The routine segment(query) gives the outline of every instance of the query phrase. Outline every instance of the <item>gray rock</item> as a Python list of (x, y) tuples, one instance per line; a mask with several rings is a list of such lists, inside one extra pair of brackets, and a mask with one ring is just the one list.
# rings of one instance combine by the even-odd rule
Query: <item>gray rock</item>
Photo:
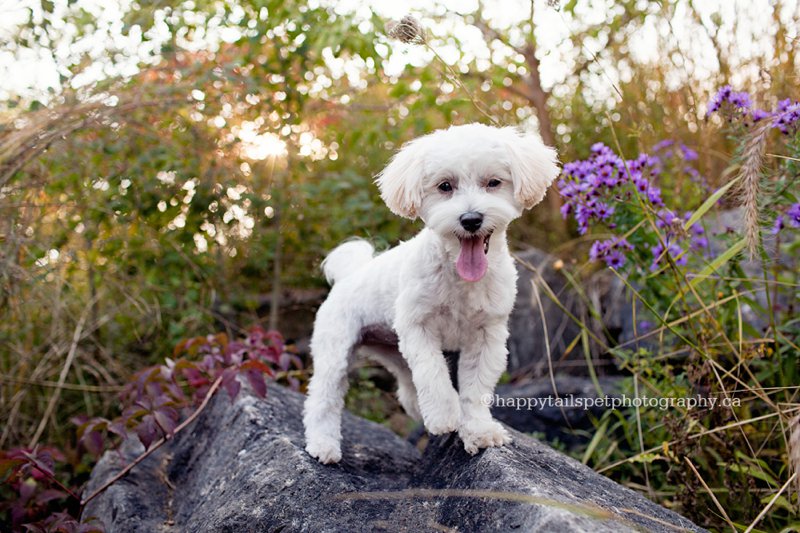
[[(419, 451), (383, 427), (346, 413), (343, 423), (345, 457), (339, 466), (325, 468), (307, 455), (303, 448), (302, 408), (303, 396), (272, 384), (267, 399), (262, 400), (243, 390), (233, 404), (224, 393), (218, 395), (193, 425), (135, 469), (130, 476), (90, 503), (83, 515), (100, 517), (109, 531), (342, 531), (362, 531), (366, 522), (386, 520), (393, 508), (377, 501), (349, 501), (336, 499), (336, 495), (357, 492), (400, 489), (406, 485), (420, 460)], [(93, 471), (87, 495), (120, 469), (124, 463), (116, 452), (107, 452)], [(127, 461), (143, 450), (132, 436), (122, 448)]]
[[(425, 531), (456, 528), (460, 531), (674, 531), (677, 527), (700, 532), (698, 526), (516, 431), (513, 445), (468, 456), (456, 435), (434, 439), (423, 454), (382, 426), (346, 414), (343, 423), (343, 462), (336, 466), (321, 466), (304, 452), (301, 419), (303, 396), (271, 384), (268, 399), (257, 399), (244, 389), (234, 403), (220, 393), (195, 423), (88, 505), (83, 516), (96, 516), (111, 531), (321, 531)], [(142, 449), (131, 437), (119, 452), (107, 452), (94, 469), (86, 494), (99, 487)]]
[[(574, 430), (593, 430), (592, 419), (600, 417), (605, 409), (583, 401), (600, 397), (592, 379), (576, 376), (555, 376), (555, 391), (550, 377), (536, 378), (523, 383), (501, 385), (496, 388), (496, 395), (498, 399), (492, 407), (492, 413), (497, 419), (517, 430), (527, 433), (541, 433), (548, 442), (558, 441), (570, 446), (586, 443), (589, 437), (580, 437)], [(620, 377), (599, 377), (598, 382), (604, 396), (617, 396)], [(557, 405), (557, 399), (563, 400), (566, 405)]]
[[(474, 457), (468, 456), (455, 435), (437, 438), (427, 447), (424, 459), (427, 469), (418, 479), (431, 486), (445, 490), (489, 492), (483, 500), (461, 497), (449, 498), (440, 504), (438, 523), (463, 531), (607, 532), (640, 531), (704, 531), (691, 522), (601, 475), (545, 445), (513, 430), (514, 445), (488, 449)], [(527, 501), (514, 501), (521, 497)]]
[[(631, 304), (625, 300), (624, 284), (609, 271), (600, 271), (582, 283), (581, 293), (570, 286), (567, 279), (555, 266), (558, 258), (534, 248), (515, 254), (522, 262), (518, 261), (517, 299), (509, 323), (510, 336), (508, 341), (509, 357), (509, 372), (513, 375), (524, 375), (536, 377), (549, 375), (551, 367), (555, 374), (589, 375), (586, 359), (580, 344), (565, 356), (567, 348), (581, 332), (580, 327), (548, 296), (542, 285), (542, 281), (547, 284), (563, 306), (574, 316), (579, 318), (601, 337), (608, 336), (618, 341), (633, 336)], [(592, 344), (592, 365), (597, 373), (614, 373), (613, 363), (598, 347)], [(588, 304), (600, 313), (599, 317), (593, 317)], [(545, 333), (549, 339), (550, 353), (549, 361)], [(534, 275), (529, 267), (535, 268), (542, 280)], [(538, 301), (533, 288), (534, 281), (538, 288)], [(546, 332), (541, 316), (544, 315), (547, 326)]]

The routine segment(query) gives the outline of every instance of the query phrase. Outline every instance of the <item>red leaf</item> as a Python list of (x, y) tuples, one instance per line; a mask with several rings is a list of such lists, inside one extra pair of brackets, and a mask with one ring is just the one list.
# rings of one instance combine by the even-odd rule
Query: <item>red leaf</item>
[(254, 370), (259, 371), (270, 376), (274, 376), (274, 370), (265, 363), (263, 361), (251, 359), (243, 363), (240, 368), (244, 370)]
[(108, 431), (121, 437), (124, 439), (127, 437), (127, 430), (123, 422), (119, 421), (115, 421), (108, 425)]
[(177, 357), (180, 353), (184, 351), (185, 348), (188, 341), (187, 340), (183, 340), (176, 345), (173, 351), (173, 357)]
[(60, 490), (54, 489), (46, 489), (37, 495), (35, 499), (36, 503), (41, 505), (53, 500), (66, 498), (68, 494)]
[(230, 373), (229, 375), (227, 370), (223, 376), (222, 385), (224, 387), (230, 398), (233, 401), (238, 394), (240, 390), (241, 386), (240, 382), (236, 378), (236, 373)]
[(70, 419), (71, 422), (75, 425), (79, 427), (84, 425), (85, 424), (89, 421), (89, 417), (86, 415), (79, 415)]
[(98, 456), (103, 452), (104, 442), (102, 435), (99, 431), (87, 431), (80, 440), (80, 442), (86, 449), (90, 453), (96, 456)]
[(143, 418), (141, 422), (136, 428), (137, 435), (147, 450), (156, 439), (159, 435), (159, 431), (153, 416), (148, 414)]
[(159, 426), (166, 432), (171, 435), (177, 426), (178, 413), (173, 409), (169, 407), (162, 407), (154, 412), (154, 416)]
[(27, 463), (26, 459), (20, 458), (0, 457), (0, 481), (1, 481), (17, 472), (20, 466)]
[(256, 370), (246, 370), (246, 376), (255, 393), (260, 397), (263, 398), (266, 396), (267, 390), (266, 384), (262, 373)]

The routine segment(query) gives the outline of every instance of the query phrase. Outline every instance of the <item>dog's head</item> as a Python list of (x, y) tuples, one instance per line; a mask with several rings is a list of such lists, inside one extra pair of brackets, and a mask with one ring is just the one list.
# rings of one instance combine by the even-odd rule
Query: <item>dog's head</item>
[(456, 265), (459, 274), (464, 280), (477, 281), (486, 273), (489, 240), (493, 232), (505, 229), (511, 221), (542, 200), (548, 188), (559, 172), (555, 150), (546, 146), (535, 136), (523, 134), (511, 127), (499, 128), (476, 124), (470, 124), (437, 131), (407, 143), (377, 178), (383, 200), (394, 213), (410, 219), (421, 218), (427, 226), (444, 238), (459, 244), (460, 250)]

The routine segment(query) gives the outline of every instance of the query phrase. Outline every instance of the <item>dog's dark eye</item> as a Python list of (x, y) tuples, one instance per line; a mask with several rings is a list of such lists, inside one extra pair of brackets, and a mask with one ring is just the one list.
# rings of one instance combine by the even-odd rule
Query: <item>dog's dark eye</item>
[(502, 182), (500, 180), (496, 179), (491, 179), (487, 184), (488, 189), (489, 188), (495, 188), (500, 186)]
[(451, 183), (448, 181), (444, 181), (438, 185), (438, 189), (442, 192), (449, 192), (453, 191)]

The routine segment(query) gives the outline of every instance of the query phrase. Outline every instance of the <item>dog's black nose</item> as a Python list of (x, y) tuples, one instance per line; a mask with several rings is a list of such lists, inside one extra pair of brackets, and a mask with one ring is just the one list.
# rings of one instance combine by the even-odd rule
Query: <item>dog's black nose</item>
[(461, 226), (466, 230), (473, 233), (479, 230), (482, 224), (483, 220), (483, 215), (479, 213), (475, 212), (469, 212), (462, 215), (459, 219)]

